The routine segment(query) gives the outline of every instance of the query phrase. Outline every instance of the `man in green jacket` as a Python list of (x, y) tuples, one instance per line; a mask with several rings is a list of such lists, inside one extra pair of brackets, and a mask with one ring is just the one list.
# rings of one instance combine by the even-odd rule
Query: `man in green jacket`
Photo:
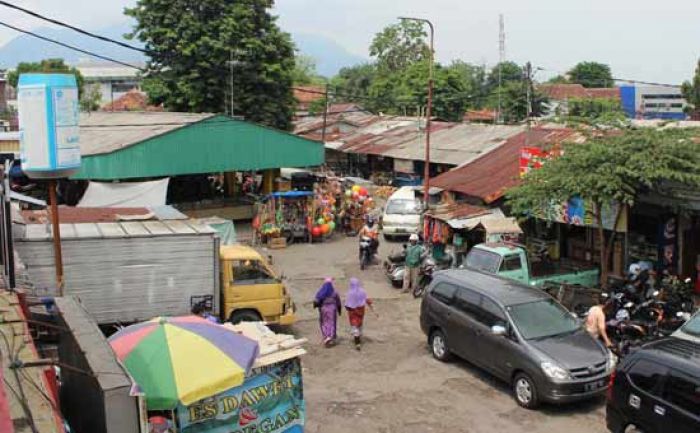
[(410, 245), (406, 248), (406, 257), (404, 278), (403, 285), (403, 292), (406, 293), (417, 284), (418, 273), (422, 259), (425, 253), (424, 247), (418, 244), (418, 235), (414, 233), (409, 238)]

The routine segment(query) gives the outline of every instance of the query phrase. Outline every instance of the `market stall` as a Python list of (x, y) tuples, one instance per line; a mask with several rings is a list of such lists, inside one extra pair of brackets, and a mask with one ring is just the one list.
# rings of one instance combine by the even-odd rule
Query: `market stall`
[(298, 240), (311, 241), (314, 214), (313, 191), (287, 191), (271, 193), (256, 205), (256, 214), (253, 220), (256, 241), (263, 243), (269, 242), (273, 239), (284, 239), (286, 244), (290, 244)]
[(477, 244), (485, 242), (517, 242), (522, 234), (522, 230), (514, 219), (505, 217), (499, 209), (492, 209), (466, 204), (445, 204), (429, 210), (424, 214), (423, 223), (423, 238), (430, 247), (434, 258), (441, 259), (446, 255), (451, 257), (454, 265), (459, 265), (470, 248)]

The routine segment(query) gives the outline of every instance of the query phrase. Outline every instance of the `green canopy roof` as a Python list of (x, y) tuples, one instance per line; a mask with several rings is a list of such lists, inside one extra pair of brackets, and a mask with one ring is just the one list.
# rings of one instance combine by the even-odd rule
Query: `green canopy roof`
[(324, 148), (322, 143), (295, 136), (289, 133), (220, 115), (179, 113), (145, 113), (123, 112), (117, 113), (99, 112), (81, 117), (81, 142), (82, 168), (72, 179), (114, 180), (120, 179), (158, 177), (215, 172), (257, 170), (285, 167), (303, 167), (321, 165), (324, 161)]

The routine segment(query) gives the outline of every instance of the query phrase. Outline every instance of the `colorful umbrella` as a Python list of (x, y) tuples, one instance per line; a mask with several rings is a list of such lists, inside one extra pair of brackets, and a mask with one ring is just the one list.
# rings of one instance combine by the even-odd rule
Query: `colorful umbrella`
[(161, 317), (127, 327), (109, 338), (111, 346), (128, 371), (145, 394), (149, 410), (172, 410), (180, 403), (187, 405), (242, 384), (258, 354), (258, 343), (225, 327), (195, 316), (169, 318)]

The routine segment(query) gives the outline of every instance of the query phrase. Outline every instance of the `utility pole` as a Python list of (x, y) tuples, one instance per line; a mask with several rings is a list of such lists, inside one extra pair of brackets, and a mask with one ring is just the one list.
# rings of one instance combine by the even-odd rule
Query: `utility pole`
[(323, 117), (322, 136), (321, 140), (325, 147), (327, 120), (327, 119), (329, 108), (329, 85), (327, 82), (325, 86), (324, 99), (324, 112)]
[(230, 100), (229, 115), (233, 118), (233, 108), (234, 100), (233, 102), (234, 94), (233, 90), (234, 82), (234, 68), (233, 49), (230, 49), (229, 72), (229, 78), (230, 96), (229, 94)]
[(501, 124), (503, 123), (502, 114), (502, 66), (505, 61), (505, 41), (504, 18), (503, 14), (499, 14), (499, 53), (498, 76), (498, 107), (497, 114), (495, 119), (497, 123)]
[(428, 95), (426, 117), (426, 130), (425, 153), (424, 184), (424, 206), (427, 210), (429, 203), (430, 173), (430, 146), (431, 124), (432, 109), (433, 89), (434, 59), (434, 26), (429, 20), (421, 18), (400, 17), (401, 20), (410, 20), (428, 24), (430, 31), (429, 73), (428, 84)]
[(532, 69), (531, 62), (527, 62), (524, 68), (524, 75), (526, 90), (526, 128), (525, 143), (525, 147), (529, 147), (529, 141), (531, 129), (532, 100)]

